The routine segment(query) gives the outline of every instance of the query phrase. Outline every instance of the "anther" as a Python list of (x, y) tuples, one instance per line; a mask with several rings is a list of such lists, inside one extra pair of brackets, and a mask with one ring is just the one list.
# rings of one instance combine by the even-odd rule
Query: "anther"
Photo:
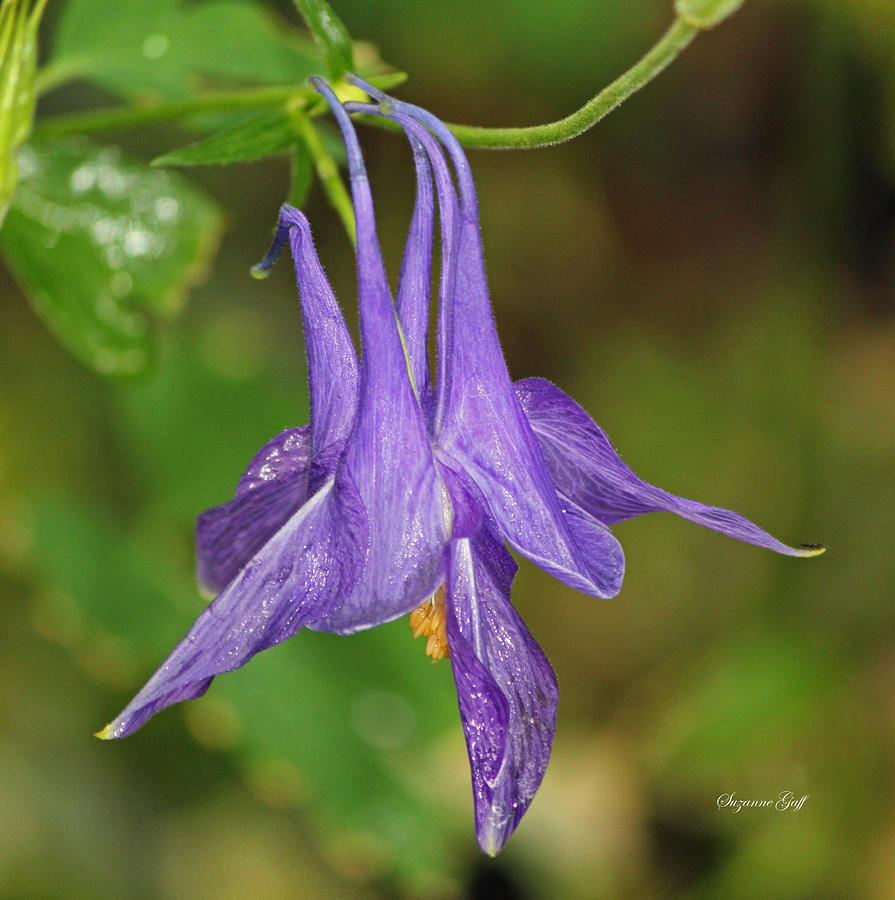
[(432, 596), (410, 614), (410, 625), (413, 630), (413, 637), (427, 636), (426, 653), (435, 661), (450, 656), (450, 652), (446, 632), (445, 589), (443, 584)]

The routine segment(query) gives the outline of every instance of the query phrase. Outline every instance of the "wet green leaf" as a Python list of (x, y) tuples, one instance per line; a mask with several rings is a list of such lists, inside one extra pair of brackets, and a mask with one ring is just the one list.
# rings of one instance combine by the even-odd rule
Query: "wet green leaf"
[(330, 76), (334, 80), (339, 78), (347, 71), (352, 71), (354, 67), (352, 41), (345, 26), (325, 0), (295, 0), (296, 5), (305, 22), (318, 44), (323, 50), (325, 54)]
[(298, 136), (288, 113), (279, 110), (254, 116), (234, 126), (222, 130), (203, 140), (165, 154), (153, 160), (152, 166), (181, 166), (225, 164), (255, 160), (283, 153), (296, 143)]
[(148, 93), (171, 97), (189, 96), (195, 89), (197, 76), (249, 83), (301, 83), (311, 74), (321, 72), (325, 64), (319, 50), (298, 31), (275, 19), (261, 7), (245, 0), (219, 0), (192, 5), (176, 0), (130, 0), (126, 3), (101, 3), (96, 0), (71, 0), (63, 9), (56, 35), (54, 54), (49, 61), (50, 66), (69, 67), (118, 94), (133, 97)]
[(36, 310), (60, 341), (86, 364), (105, 375), (129, 375), (141, 371), (148, 363), (151, 347), (151, 330), (147, 312), (169, 319), (180, 311), (189, 286), (201, 275), (216, 246), (222, 219), (214, 204), (177, 175), (124, 161), (117, 149), (76, 142), (45, 144), (35, 142), (26, 146), (19, 158), (21, 181), (0, 238), (0, 248)]

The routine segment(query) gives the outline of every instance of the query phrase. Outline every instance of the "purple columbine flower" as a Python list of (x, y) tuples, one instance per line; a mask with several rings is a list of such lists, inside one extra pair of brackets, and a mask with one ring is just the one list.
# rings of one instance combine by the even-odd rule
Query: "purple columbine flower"
[[(106, 739), (127, 736), (166, 705), (203, 695), (215, 675), (232, 670), (305, 627), (347, 635), (411, 612), (413, 633), (427, 635), (427, 654), (451, 659), (471, 767), (477, 839), (484, 852), (496, 855), (522, 818), (544, 776), (554, 735), (558, 692), (553, 669), (509, 601), (516, 565), (506, 545), (574, 588), (605, 599), (619, 592), (624, 569), (622, 550), (607, 525), (647, 512), (667, 510), (733, 537), (790, 555), (811, 556), (820, 550), (789, 548), (737, 514), (679, 498), (643, 482), (620, 460), (606, 436), (581, 407), (550, 383), (536, 378), (512, 384), (502, 356), (488, 298), (474, 187), (466, 156), (448, 129), (428, 112), (388, 97), (358, 79), (353, 80), (381, 104), (348, 104), (347, 110), (388, 116), (405, 129), (414, 151), (418, 193), (393, 305), (375, 231), (372, 201), (360, 149), (348, 114), (325, 83), (313, 79), (335, 114), (345, 140), (357, 228), (358, 297), (363, 360), (359, 364), (346, 324), (314, 250), (307, 219), (297, 210), (284, 205), (272, 247), (260, 268), (268, 270), (288, 241), (294, 258), (307, 351), (311, 402), (311, 424), (282, 432), (262, 448), (244, 473), (233, 500), (198, 517), (197, 535), (198, 578), (218, 596), (125, 710), (99, 734)], [(431, 385), (427, 356), (429, 296), (436, 194), (441, 226), (437, 378)], [(452, 160), (459, 192), (455, 188), (443, 149)]]

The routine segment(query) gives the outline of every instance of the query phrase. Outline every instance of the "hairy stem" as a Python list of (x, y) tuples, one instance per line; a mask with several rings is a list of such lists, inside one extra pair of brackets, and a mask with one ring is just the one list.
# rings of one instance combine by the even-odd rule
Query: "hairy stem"
[[(689, 44), (701, 29), (678, 15), (657, 43), (632, 67), (603, 89), (577, 111), (555, 122), (527, 127), (490, 128), (453, 124), (448, 126), (466, 148), (527, 149), (549, 146), (575, 138), (592, 127), (610, 112), (663, 71)], [(304, 104), (309, 95), (309, 88), (300, 85), (213, 92), (186, 99), (56, 116), (38, 122), (34, 131), (43, 136), (57, 136), (125, 130), (215, 110), (250, 110), (289, 105), (293, 107)], [(37, 77), (42, 88), (48, 89), (65, 80), (66, 72), (54, 72), (51, 68)], [(396, 78), (385, 76), (374, 80), (380, 82), (403, 80), (403, 75)], [(383, 120), (365, 117), (368, 121), (381, 127)], [(344, 218), (340, 202), (329, 196)]]
[(448, 126), (466, 148), (507, 149), (527, 149), (550, 146), (575, 138), (585, 132), (665, 69), (689, 44), (700, 30), (678, 17), (674, 22), (661, 38), (641, 60), (602, 90), (577, 111), (555, 122), (530, 127), (486, 128), (465, 125), (449, 124)]

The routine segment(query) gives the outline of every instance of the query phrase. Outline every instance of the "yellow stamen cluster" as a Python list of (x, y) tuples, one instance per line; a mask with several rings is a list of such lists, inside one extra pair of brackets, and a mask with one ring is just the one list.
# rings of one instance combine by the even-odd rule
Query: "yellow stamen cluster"
[(428, 638), (426, 646), (426, 654), (436, 661), (445, 658), (450, 658), (450, 652), (446, 632), (445, 589), (443, 584), (431, 598), (427, 600), (410, 614), (410, 623), (414, 638), (424, 635)]

